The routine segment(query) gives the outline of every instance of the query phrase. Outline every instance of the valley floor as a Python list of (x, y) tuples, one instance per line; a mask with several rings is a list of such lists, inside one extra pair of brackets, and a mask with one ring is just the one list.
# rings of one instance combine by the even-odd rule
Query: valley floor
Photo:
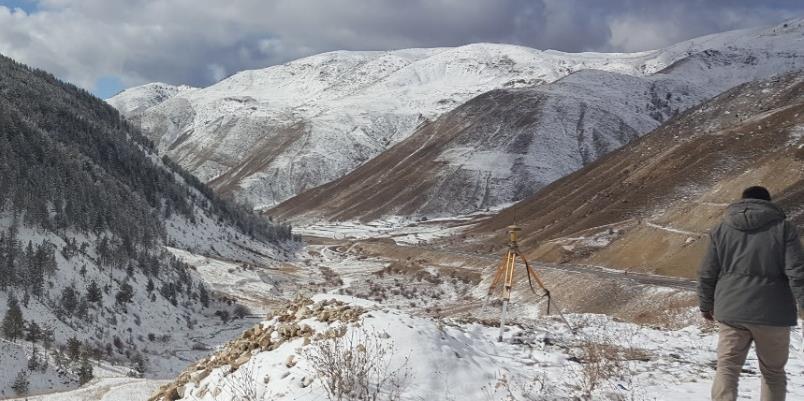
[[(267, 269), (199, 256), (176, 250), (172, 252), (197, 268), (213, 289), (246, 303), (255, 313), (255, 322), (281, 298), (290, 299), (299, 295), (319, 301), (334, 298), (368, 309), (359, 332), (370, 332), (394, 350), (393, 363), (409, 367), (410, 379), (402, 399), (469, 400), (562, 400), (589, 394), (596, 400), (706, 400), (714, 373), (716, 330), (697, 318), (690, 286), (660, 279), (653, 282), (613, 271), (540, 269), (556, 297), (552, 316), (545, 316), (545, 301), (523, 290), (515, 292), (504, 342), (497, 342), (500, 304), (486, 301), (485, 290), (497, 256), (470, 255), (430, 247), (427, 242), (468, 223), (452, 221), (382, 226), (315, 226), (302, 229), (308, 244), (296, 260)], [(312, 379), (314, 370), (304, 358), (310, 346), (297, 339), (272, 350), (256, 354), (240, 371), (248, 372), (260, 399), (283, 400), (326, 400), (322, 386)], [(74, 391), (27, 398), (31, 400), (146, 400), (164, 380), (131, 379), (110, 374)], [(804, 399), (804, 339), (800, 328), (795, 328), (791, 347), (789, 399)], [(186, 400), (228, 401), (231, 394), (221, 376), (216, 373), (186, 389)], [(758, 399), (760, 377), (756, 358), (752, 353), (743, 373), (741, 399)], [(339, 325), (301, 317), (299, 321), (321, 331)], [(214, 349), (241, 332), (228, 332), (207, 345)], [(623, 307), (615, 308), (590, 295), (596, 292), (613, 304), (624, 298)], [(566, 312), (566, 323), (554, 313), (558, 305)], [(298, 363), (288, 364), (289, 356), (296, 355)], [(662, 311), (669, 304), (675, 305), (672, 313)]]
[(35, 396), (24, 397), (17, 400), (40, 401), (120, 401), (143, 400), (147, 399), (158, 387), (168, 381), (165, 380), (159, 380), (128, 378), (123, 377), (97, 378), (79, 389), (70, 391), (53, 393), (45, 395)]

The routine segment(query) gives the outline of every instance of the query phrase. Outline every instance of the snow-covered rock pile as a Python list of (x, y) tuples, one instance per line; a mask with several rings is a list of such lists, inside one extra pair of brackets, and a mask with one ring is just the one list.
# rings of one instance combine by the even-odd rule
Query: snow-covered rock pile
[[(234, 373), (255, 355), (261, 352), (274, 351), (286, 343), (300, 338), (305, 346), (313, 341), (345, 334), (345, 330), (328, 330), (316, 332), (306, 320), (310, 319), (326, 324), (346, 324), (355, 323), (366, 310), (337, 300), (324, 300), (315, 303), (308, 298), (300, 298), (287, 304), (285, 308), (274, 312), (270, 319), (247, 330), (238, 338), (228, 343), (217, 353), (199, 361), (186, 370), (172, 383), (161, 388), (158, 393), (151, 397), (151, 400), (176, 400), (186, 396), (188, 385), (197, 386), (215, 370), (222, 368), (229, 373)], [(194, 396), (202, 398), (210, 392), (214, 398), (222, 391), (214, 386), (204, 385), (193, 392)], [(292, 359), (288, 359), (287, 364), (292, 365)]]

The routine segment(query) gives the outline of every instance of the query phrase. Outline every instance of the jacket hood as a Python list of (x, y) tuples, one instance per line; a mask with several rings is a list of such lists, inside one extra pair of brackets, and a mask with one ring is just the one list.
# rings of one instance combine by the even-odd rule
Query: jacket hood
[(741, 231), (749, 231), (756, 230), (781, 221), (785, 219), (785, 213), (777, 206), (773, 203), (768, 201), (756, 199), (744, 199), (730, 205), (728, 209), (724, 220), (726, 224)]

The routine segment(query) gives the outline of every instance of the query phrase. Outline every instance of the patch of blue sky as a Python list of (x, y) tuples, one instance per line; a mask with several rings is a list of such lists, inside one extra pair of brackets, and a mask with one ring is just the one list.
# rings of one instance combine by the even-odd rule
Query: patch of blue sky
[(28, 14), (35, 13), (39, 9), (38, 5), (38, 1), (34, 0), (0, 0), (0, 6), (3, 6), (12, 10), (16, 9), (20, 9), (24, 10)]

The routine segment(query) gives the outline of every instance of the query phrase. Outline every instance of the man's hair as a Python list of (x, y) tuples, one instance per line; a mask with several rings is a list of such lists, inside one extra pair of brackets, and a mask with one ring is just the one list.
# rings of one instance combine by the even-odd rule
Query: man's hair
[(771, 196), (768, 190), (761, 186), (752, 186), (745, 189), (742, 193), (742, 199), (758, 199), (762, 200), (771, 201)]

